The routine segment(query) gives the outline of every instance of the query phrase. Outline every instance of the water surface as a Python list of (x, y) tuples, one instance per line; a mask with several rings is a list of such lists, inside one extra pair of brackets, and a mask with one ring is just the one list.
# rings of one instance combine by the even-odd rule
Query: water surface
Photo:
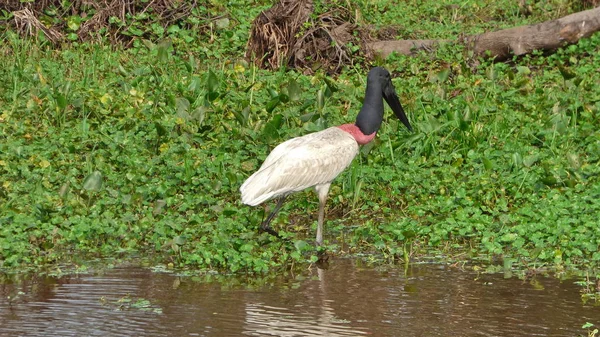
[(539, 275), (532, 280), (505, 279), (503, 274), (487, 274), (464, 270), (446, 265), (412, 264), (405, 273), (403, 267), (380, 269), (365, 267), (359, 261), (335, 259), (328, 270), (313, 268), (301, 274), (280, 278), (259, 286), (247, 287), (242, 284), (257, 284), (254, 279), (239, 280), (237, 285), (209, 282), (197, 277), (182, 277), (135, 267), (120, 267), (98, 273), (60, 277), (31, 277), (16, 281), (13, 277), (0, 286), (0, 336), (364, 336), (577, 336), (586, 333), (580, 326), (587, 321), (600, 326), (600, 307), (582, 303), (578, 286), (571, 280), (563, 281)]

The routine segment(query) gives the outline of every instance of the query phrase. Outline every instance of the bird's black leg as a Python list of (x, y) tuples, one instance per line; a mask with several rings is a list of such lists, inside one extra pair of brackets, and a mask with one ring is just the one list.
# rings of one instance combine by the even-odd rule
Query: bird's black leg
[(265, 220), (261, 223), (260, 230), (268, 233), (278, 238), (281, 238), (277, 231), (276, 231), (269, 225), (272, 220), (276, 214), (280, 209), (282, 206), (284, 202), (286, 197), (284, 196), (283, 196), (279, 198), (277, 203), (274, 209), (269, 215), (266, 220)]

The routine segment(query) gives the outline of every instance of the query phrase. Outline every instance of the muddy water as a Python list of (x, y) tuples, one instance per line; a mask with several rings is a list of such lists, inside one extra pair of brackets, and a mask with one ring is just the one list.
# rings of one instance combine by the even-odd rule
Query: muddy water
[[(572, 280), (562, 281), (538, 275), (533, 282), (513, 278), (505, 279), (502, 274), (480, 274), (443, 265), (413, 264), (406, 272), (401, 268), (384, 271), (361, 266), (361, 262), (335, 259), (328, 270), (313, 269), (302, 274), (283, 278), (261, 285), (255, 280), (242, 280), (238, 285), (208, 282), (201, 278), (183, 277), (132, 267), (115, 268), (102, 273), (54, 278), (5, 278), (4, 284), (0, 284), (0, 336), (363, 336), (575, 336), (586, 333), (580, 326), (587, 321), (600, 325), (600, 307), (582, 304), (578, 288)], [(250, 288), (240, 285), (246, 283), (256, 284)]]

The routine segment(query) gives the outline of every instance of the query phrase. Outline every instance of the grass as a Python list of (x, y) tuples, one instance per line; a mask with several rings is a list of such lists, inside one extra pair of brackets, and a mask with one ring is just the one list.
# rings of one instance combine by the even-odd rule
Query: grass
[[(264, 213), (260, 207), (253, 209), (240, 204), (238, 188), (278, 143), (295, 136), (354, 120), (364, 93), (365, 69), (349, 68), (337, 78), (304, 75), (291, 71), (268, 72), (254, 68), (242, 58), (250, 20), (269, 3), (263, 3), (249, 11), (238, 5), (228, 11), (240, 24), (198, 33), (183, 29), (169, 29), (154, 43), (137, 40), (129, 50), (101, 43), (74, 43), (54, 49), (41, 40), (24, 39), (9, 31), (2, 32), (0, 80), (0, 192), (0, 268), (11, 270), (52, 266), (64, 263), (85, 263), (86, 258), (146, 255), (182, 268), (261, 273), (315, 261), (312, 239), (316, 227), (317, 199), (312, 191), (300, 193), (288, 203), (274, 223), (293, 243), (281, 242), (256, 231)], [(334, 183), (330, 193), (325, 238), (337, 254), (374, 253), (389, 261), (442, 253), (490, 261), (500, 256), (517, 267), (596, 270), (600, 261), (600, 227), (596, 216), (600, 211), (600, 133), (598, 129), (600, 49), (600, 34), (546, 56), (540, 53), (497, 64), (482, 61), (477, 65), (462, 48), (448, 46), (432, 55), (393, 56), (380, 63), (394, 73), (394, 83), (416, 132), (408, 133), (389, 113), (377, 138)], [(362, 2), (363, 17), (377, 17), (378, 26), (395, 22), (413, 28), (405, 34), (420, 38), (453, 36), (464, 26), (471, 32), (523, 23), (562, 13), (566, 5), (525, 17), (512, 7), (484, 7), (476, 0), (461, 5), (436, 3), (423, 13), (416, 4), (374, 15), (386, 2)], [(432, 26), (417, 19), (423, 15), (445, 23)], [(507, 21), (497, 20), (499, 13), (509, 13)], [(479, 11), (489, 11), (483, 20)], [(420, 29), (432, 33), (422, 37)]]
[(398, 28), (398, 37), (404, 39), (454, 39), (462, 35), (471, 35), (556, 19), (582, 9), (580, 2), (563, 0), (553, 1), (527, 1), (522, 5), (514, 1), (498, 1), (494, 2), (474, 0), (464, 1), (451, 0), (418, 2), (414, 1), (404, 2), (401, 7), (391, 1), (381, 0), (379, 1), (363, 1), (356, 3), (360, 9), (361, 17), (368, 24), (373, 24), (380, 27), (392, 25)]

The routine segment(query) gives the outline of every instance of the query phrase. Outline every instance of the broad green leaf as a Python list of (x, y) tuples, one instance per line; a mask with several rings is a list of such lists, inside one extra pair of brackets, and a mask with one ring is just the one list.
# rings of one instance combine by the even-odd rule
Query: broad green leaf
[(208, 92), (206, 96), (207, 100), (210, 102), (211, 102), (222, 96), (219, 93), (215, 91), (216, 92)]
[(153, 124), (155, 124), (155, 127), (158, 137), (162, 137), (166, 135), (167, 133), (167, 131), (164, 126), (157, 121)]
[(497, 79), (498, 75), (497, 71), (495, 71), (494, 67), (488, 67), (486, 70), (486, 75), (488, 79), (493, 81)]
[(317, 119), (319, 115), (315, 113), (306, 113), (308, 114), (304, 114), (300, 116), (299, 115), (299, 119), (304, 123), (305, 123), (312, 120), (313, 121)]
[(450, 73), (450, 68), (446, 68), (437, 73), (436, 78), (437, 76), (437, 81), (441, 83), (445, 82), (449, 77)]
[(514, 70), (513, 72), (512, 69), (508, 69), (506, 72), (507, 76), (511, 81), (514, 80), (515, 76)]
[(299, 251), (303, 251), (306, 247), (309, 247), (309, 245), (306, 241), (302, 240), (295, 240), (294, 243), (295, 248)]
[(200, 92), (203, 88), (201, 81), (201, 79), (197, 76), (193, 76), (188, 87), (188, 90), (192, 92), (196, 95), (199, 95)]
[(164, 62), (168, 61), (169, 55), (169, 49), (170, 49), (172, 45), (172, 41), (169, 39), (163, 39), (158, 43), (157, 48), (157, 57), (159, 62)]
[(273, 117), (265, 126), (263, 131), (263, 135), (268, 138), (271, 139), (276, 138), (278, 135), (278, 131), (280, 128), (283, 120), (283, 116), (281, 114), (277, 114), (273, 116)]
[(289, 98), (293, 101), (297, 101), (300, 99), (302, 90), (301, 89), (296, 80), (290, 80), (287, 86)]
[(162, 213), (163, 210), (166, 205), (166, 201), (161, 199), (157, 200), (156, 200), (154, 204), (153, 214), (158, 214)]
[(193, 73), (195, 69), (195, 59), (193, 55), (190, 55), (190, 56), (187, 62), (184, 62), (185, 67), (188, 72)]
[(149, 40), (145, 39), (141, 39), (143, 45), (149, 50), (154, 50), (156, 48), (156, 44)]
[(526, 156), (523, 160), (523, 165), (528, 168), (534, 165), (539, 159), (539, 155), (535, 154), (536, 155), (532, 155)]
[(517, 152), (516, 152), (512, 154), (512, 158), (513, 164), (516, 168), (520, 168), (521, 167), (523, 163), (522, 156)]
[(59, 190), (59, 195), (62, 199), (63, 198), (68, 194), (69, 190), (70, 182), (67, 181), (66, 183), (62, 184)]
[(315, 100), (311, 98), (312, 99), (306, 99), (302, 105), (299, 109), (299, 110), (297, 111), (302, 112), (308, 109), (309, 108), (314, 109), (315, 101)]
[(483, 160), (484, 168), (489, 171), (492, 170), (493, 166), (492, 160), (491, 162), (488, 158), (483, 158)]
[(572, 168), (576, 170), (580, 168), (581, 167), (581, 163), (579, 157), (576, 153), (568, 153), (567, 156), (568, 161)]
[(279, 95), (279, 98), (282, 103), (288, 103), (289, 101), (289, 96), (283, 93)]
[(245, 88), (243, 91), (243, 92), (248, 93), (250, 90), (251, 89), (258, 83), (256, 82), (253, 83)]
[(464, 110), (462, 118), (463, 121), (471, 121), (472, 117), (472, 115), (470, 107), (467, 105)]
[(174, 243), (180, 246), (185, 244), (186, 240), (185, 237), (181, 236), (175, 236), (173, 240)]
[(58, 108), (62, 110), (63, 110), (66, 108), (67, 104), (67, 100), (65, 96), (62, 93), (58, 93), (56, 96), (56, 103)]
[(545, 185), (549, 186), (553, 186), (557, 184), (557, 180), (555, 176), (551, 173), (548, 172), (541, 180)]
[(205, 107), (202, 106), (195, 109), (194, 110), (191, 115), (198, 123), (198, 124), (202, 125), (205, 118), (206, 112), (208, 109)]
[(69, 29), (73, 31), (77, 31), (78, 30), (80, 26), (81, 18), (78, 16), (70, 16), (67, 20), (67, 25)]
[(525, 66), (517, 66), (516, 68), (518, 73), (520, 74), (527, 75), (531, 74), (531, 71), (529, 67)]
[(179, 26), (177, 25), (172, 25), (168, 27), (167, 30), (168, 33), (176, 33), (180, 31), (181, 30)]
[(83, 189), (96, 192), (100, 190), (102, 187), (103, 181), (103, 177), (101, 172), (99, 171), (95, 171), (86, 177), (83, 183)]
[(559, 71), (564, 79), (564, 80), (568, 80), (572, 79), (576, 77), (576, 74), (568, 68), (563, 66), (559, 64), (558, 67)]
[(206, 86), (208, 90), (209, 94), (217, 91), (219, 84), (219, 80), (217, 76), (213, 71), (209, 69), (206, 82)]
[(329, 91), (329, 95), (328, 97), (333, 93), (337, 92), (339, 90), (334, 82), (329, 79), (330, 78), (324, 77), (324, 80), (326, 84), (326, 86)]
[(325, 95), (323, 90), (321, 89), (319, 89), (317, 93), (317, 110), (321, 112), (324, 107), (325, 103)]
[(136, 27), (132, 26), (130, 27), (129, 27), (127, 31), (132, 35), (137, 36), (142, 36), (144, 33), (144, 31)]
[(233, 111), (233, 113), (240, 125), (245, 126), (247, 122), (249, 116), (250, 110), (250, 106), (248, 105), (242, 109), (241, 112), (236, 110)]
[(183, 97), (177, 97), (176, 100), (176, 111), (179, 113), (186, 112), (189, 110), (190, 104), (189, 100), (187, 98)]
[(416, 232), (414, 230), (403, 230), (402, 233), (405, 239), (411, 239), (417, 236)]
[(323, 117), (319, 117), (315, 122), (315, 124), (319, 130), (323, 130), (327, 128), (328, 126), (327, 120)]
[(272, 98), (267, 104), (265, 108), (267, 112), (271, 113), (281, 101), (279, 97), (279, 96)]
[(225, 175), (229, 182), (229, 184), (233, 186), (237, 184), (237, 176), (234, 172), (230, 171), (227, 171)]
[(125, 76), (129, 76), (129, 72), (120, 64), (118, 66), (118, 70), (121, 75)]
[(217, 19), (215, 22), (217, 28), (221, 29), (225, 29), (229, 27), (230, 21), (227, 17), (223, 17), (225, 18)]
[(426, 133), (431, 133), (439, 131), (439, 130), (445, 125), (441, 123), (433, 116), (431, 115), (427, 117), (427, 121), (423, 122), (421, 125), (422, 130)]

